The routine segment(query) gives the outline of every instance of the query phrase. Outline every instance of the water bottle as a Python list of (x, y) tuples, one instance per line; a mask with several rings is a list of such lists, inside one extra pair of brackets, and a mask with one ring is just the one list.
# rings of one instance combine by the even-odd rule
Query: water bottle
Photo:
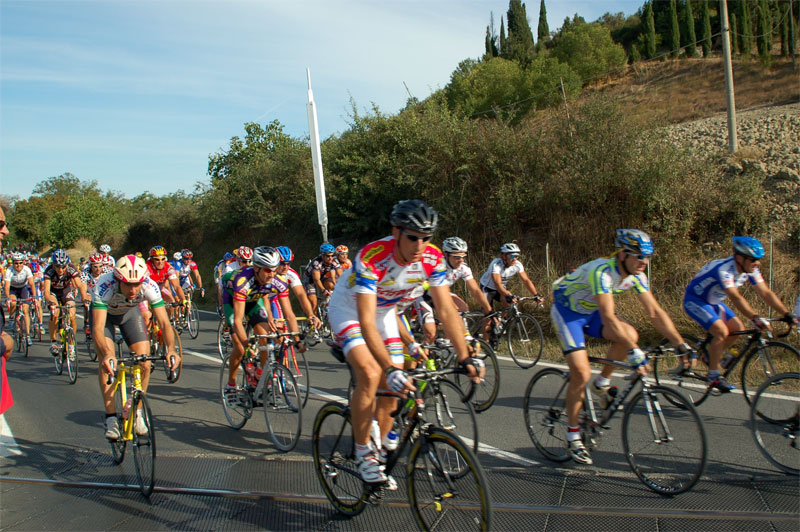
[(726, 353), (723, 357), (720, 363), (723, 369), (727, 369), (731, 363), (734, 359), (736, 354), (734, 349), (730, 349), (730, 352)]
[(256, 368), (252, 361), (248, 361), (246, 364), (245, 369), (247, 377), (247, 382), (249, 386), (254, 386), (257, 384), (257, 380), (255, 378)]
[(373, 417), (371, 427), (371, 439), (375, 446), (376, 450), (380, 450), (381, 446), (380, 429), (379, 425), (376, 419)]
[(399, 442), (399, 436), (397, 432), (392, 428), (387, 434), (382, 443), (383, 449), (388, 452), (386, 453), (396, 450), (398, 446)]
[(494, 335), (499, 336), (502, 334), (503, 330), (503, 328), (502, 323), (497, 323), (499, 324), (495, 325), (493, 329)]
[(125, 403), (123, 407), (123, 413), (122, 411), (123, 419), (127, 420), (129, 415), (130, 410), (132, 403), (132, 398), (129, 397)]
[(607, 403), (606, 408), (610, 407), (614, 401), (617, 395), (618, 391), (618, 390), (617, 386), (611, 386), (606, 393), (606, 397)]

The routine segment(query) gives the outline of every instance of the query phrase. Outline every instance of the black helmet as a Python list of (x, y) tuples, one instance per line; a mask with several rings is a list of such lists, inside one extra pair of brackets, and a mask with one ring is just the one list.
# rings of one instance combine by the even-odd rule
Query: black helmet
[(398, 227), (415, 231), (422, 233), (433, 233), (436, 229), (438, 222), (438, 213), (422, 200), (405, 200), (397, 203), (393, 208), (390, 219), (392, 225)]

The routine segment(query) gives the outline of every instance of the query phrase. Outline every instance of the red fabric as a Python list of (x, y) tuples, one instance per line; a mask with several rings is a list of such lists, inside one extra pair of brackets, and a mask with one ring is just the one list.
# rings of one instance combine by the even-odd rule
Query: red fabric
[(0, 360), (2, 360), (2, 368), (0, 372), (0, 378), (2, 381), (2, 389), (0, 392), (0, 416), (14, 404), (13, 398), (10, 387), (8, 384), (8, 379), (6, 371), (6, 358), (0, 356)]

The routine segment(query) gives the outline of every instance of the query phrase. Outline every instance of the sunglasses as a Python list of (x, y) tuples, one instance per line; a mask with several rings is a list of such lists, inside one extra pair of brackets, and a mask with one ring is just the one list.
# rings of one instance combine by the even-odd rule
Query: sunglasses
[(0, 230), (1, 230), (6, 227), (7, 223), (5, 220), (0, 220)]
[(13, 264), (16, 265), (21, 265), (25, 263), (22, 262), (14, 261)]
[(260, 271), (266, 271), (270, 273), (274, 273), (276, 272), (278, 268), (258, 267), (253, 267), (256, 268)]
[(332, 258), (334, 257), (334, 254), (332, 253), (328, 253), (330, 254), (324, 254), (322, 255), (323, 257)]
[(424, 242), (429, 242), (432, 238), (433, 235), (418, 236), (418, 235), (411, 234), (405, 231), (401, 231), (401, 235), (405, 235), (407, 239), (412, 242), (416, 242), (420, 240)]
[(161, 257), (162, 258), (153, 257), (152, 260), (157, 262), (161, 262), (166, 260), (165, 258)]
[(449, 256), (455, 260), (465, 260), (466, 256), (467, 255), (451, 255)]
[(281, 261), (280, 264), (282, 266), (289, 266), (291, 263), (291, 261)]
[(520, 255), (517, 253), (513, 253), (508, 255), (508, 257), (511, 259), (517, 259)]
[(629, 255), (640, 261), (643, 261), (650, 258), (651, 256), (652, 255), (636, 254), (631, 254)]

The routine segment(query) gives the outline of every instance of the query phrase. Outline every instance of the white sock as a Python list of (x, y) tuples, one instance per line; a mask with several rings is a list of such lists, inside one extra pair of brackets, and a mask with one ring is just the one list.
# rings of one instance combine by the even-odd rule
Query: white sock
[(603, 377), (601, 374), (600, 376), (596, 377), (596, 378), (594, 382), (596, 387), (601, 388), (607, 386), (609, 386), (611, 381), (610, 378)]

